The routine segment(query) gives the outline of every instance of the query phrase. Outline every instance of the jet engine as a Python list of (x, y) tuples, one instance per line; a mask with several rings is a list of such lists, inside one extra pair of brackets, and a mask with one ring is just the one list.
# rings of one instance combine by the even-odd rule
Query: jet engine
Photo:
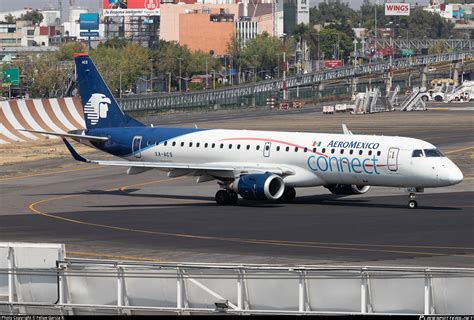
[(268, 172), (263, 174), (250, 174), (242, 175), (229, 186), (231, 190), (239, 194), (243, 198), (249, 200), (277, 200), (282, 196), (285, 188), (283, 179), (279, 176)]
[(324, 186), (328, 189), (334, 194), (363, 194), (369, 191), (370, 187), (370, 186), (357, 185), (339, 184), (332, 184), (334, 185), (330, 185)]

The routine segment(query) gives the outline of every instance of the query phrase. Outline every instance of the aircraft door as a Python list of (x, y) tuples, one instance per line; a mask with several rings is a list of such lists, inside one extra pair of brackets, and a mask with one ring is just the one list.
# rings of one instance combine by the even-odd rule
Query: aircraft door
[(389, 170), (394, 172), (398, 170), (398, 162), (399, 148), (395, 148), (393, 147), (389, 149), (387, 162), (387, 166)]
[(266, 142), (264, 146), (263, 152), (263, 156), (265, 157), (269, 157), (270, 155), (271, 146), (271, 142)]
[(136, 158), (141, 158), (141, 148), (142, 136), (136, 136), (133, 138), (132, 145), (132, 152)]

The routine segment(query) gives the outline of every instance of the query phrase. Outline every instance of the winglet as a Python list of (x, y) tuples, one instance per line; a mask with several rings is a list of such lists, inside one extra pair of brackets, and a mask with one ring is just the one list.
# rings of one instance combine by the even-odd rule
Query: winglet
[(68, 141), (63, 137), (62, 138), (62, 139), (69, 151), (75, 160), (82, 162), (90, 163), (91, 162), (87, 159), (78, 154), (76, 151)]
[(346, 134), (352, 135), (352, 132), (347, 128), (346, 124), (342, 124), (343, 133)]

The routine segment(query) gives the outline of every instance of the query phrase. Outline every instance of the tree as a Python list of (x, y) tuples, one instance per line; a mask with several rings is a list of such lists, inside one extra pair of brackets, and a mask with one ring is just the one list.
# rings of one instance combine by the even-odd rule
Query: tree
[(446, 44), (446, 42), (440, 39), (439, 39), (429, 48), (428, 53), (431, 54), (441, 54), (450, 53), (451, 51), (450, 47)]
[(19, 19), (19, 20), (23, 20), (30, 21), (35, 25), (39, 25), (43, 20), (43, 15), (37, 10), (31, 10), (33, 11), (29, 11), (26, 13), (21, 15)]
[(15, 23), (16, 19), (10, 12), (9, 14), (5, 16), (5, 22), (9, 24), (11, 24)]
[(99, 43), (99, 47), (103, 46), (108, 48), (112, 47), (113, 48), (122, 48), (126, 46), (128, 42), (127, 40), (114, 37), (116, 38), (109, 39), (103, 43)]
[(218, 59), (212, 56), (208, 53), (201, 51), (197, 51), (191, 54), (191, 60), (188, 69), (189, 75), (204, 74), (206, 73), (206, 63), (207, 65), (207, 70), (209, 74), (211, 70), (219, 70), (221, 66)]
[(122, 89), (134, 87), (139, 77), (149, 73), (152, 67), (150, 59), (149, 50), (134, 43), (129, 43), (124, 47), (112, 47), (102, 46), (91, 52), (91, 55), (98, 69), (112, 92), (119, 93), (120, 81), (122, 85)]
[(324, 53), (324, 57), (328, 59), (335, 58), (335, 59), (342, 58), (350, 54), (352, 47), (352, 39), (345, 33), (334, 29), (326, 28), (319, 33), (319, 40), (320, 42), (319, 47), (321, 52)]
[(241, 61), (242, 67), (247, 68), (251, 66), (255, 68), (255, 72), (258, 69), (262, 69), (263, 73), (271, 73), (274, 68), (278, 65), (279, 60), (284, 48), (279, 38), (271, 36), (268, 33), (265, 32), (248, 41), (246, 47), (242, 51), (242, 57)]
[(86, 46), (79, 42), (71, 42), (63, 45), (59, 48), (59, 49), (55, 54), (57, 60), (60, 61), (69, 61), (73, 60), (73, 57), (75, 53), (81, 53), (86, 52), (88, 51)]
[(310, 25), (321, 24), (326, 22), (339, 23), (352, 24), (352, 22), (356, 16), (356, 12), (351, 8), (349, 7), (348, 2), (343, 2), (340, 0), (328, 0), (323, 2), (322, 2), (316, 7), (310, 8)]

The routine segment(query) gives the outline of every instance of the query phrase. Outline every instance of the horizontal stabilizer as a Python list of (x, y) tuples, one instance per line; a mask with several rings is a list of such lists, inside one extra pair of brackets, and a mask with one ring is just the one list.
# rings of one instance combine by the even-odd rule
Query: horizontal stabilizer
[(24, 131), (28, 132), (35, 133), (50, 135), (56, 136), (73, 138), (78, 139), (83, 139), (93, 141), (101, 141), (103, 142), (109, 140), (109, 138), (105, 137), (96, 136), (84, 135), (77, 134), (63, 133), (52, 132), (40, 131), (33, 130), (19, 129), (15, 129), (19, 131)]

